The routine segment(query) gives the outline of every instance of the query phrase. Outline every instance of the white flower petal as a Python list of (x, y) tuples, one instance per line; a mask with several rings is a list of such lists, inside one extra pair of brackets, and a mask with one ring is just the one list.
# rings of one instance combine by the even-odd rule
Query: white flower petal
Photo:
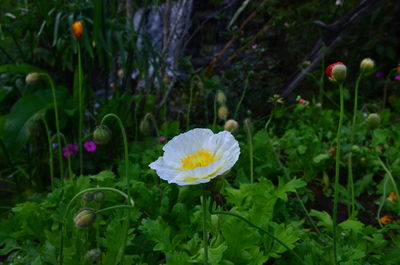
[[(150, 168), (155, 169), (160, 178), (166, 180), (170, 183), (175, 183), (179, 185), (191, 185), (208, 182), (215, 177), (224, 173), (230, 169), (238, 160), (240, 153), (240, 149), (238, 143), (231, 133), (226, 131), (215, 134), (210, 130), (197, 128), (176, 136), (163, 147), (164, 155), (154, 162), (150, 164)], [(207, 158), (197, 156), (201, 150), (212, 155), (216, 160), (212, 161)], [(193, 162), (189, 159), (206, 159), (201, 162), (195, 161)], [(186, 159), (185, 163), (189, 162), (183, 169), (182, 160)], [(195, 154), (194, 158), (188, 157)]]

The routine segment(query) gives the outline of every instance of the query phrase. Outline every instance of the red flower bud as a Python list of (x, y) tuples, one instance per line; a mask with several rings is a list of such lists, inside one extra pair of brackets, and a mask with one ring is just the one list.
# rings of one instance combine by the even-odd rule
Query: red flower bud
[(330, 81), (336, 82), (340, 82), (345, 80), (347, 72), (345, 64), (341, 62), (337, 62), (330, 65), (326, 68), (326, 73)]

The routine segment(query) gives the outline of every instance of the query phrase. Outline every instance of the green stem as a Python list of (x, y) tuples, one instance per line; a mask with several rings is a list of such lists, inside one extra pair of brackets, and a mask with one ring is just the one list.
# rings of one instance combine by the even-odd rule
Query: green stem
[(42, 74), (47, 78), (47, 79), (51, 87), (53, 100), (55, 117), (56, 130), (57, 134), (58, 154), (59, 160), (59, 164), (60, 178), (63, 178), (63, 169), (62, 150), (60, 134), (60, 129), (58, 112), (58, 108), (55, 90), (55, 87), (52, 79), (49, 74), (45, 73)]
[[(72, 177), (73, 175), (72, 169), (71, 166), (71, 161), (70, 156), (67, 156), (67, 161), (68, 167), (69, 177)], [(65, 146), (67, 147), (65, 148), (68, 148), (68, 144), (66, 139), (64, 135), (61, 133), (60, 132), (60, 136), (63, 141)], [(53, 143), (53, 139), (55, 135), (54, 134), (51, 140), (52, 140)]]
[(219, 211), (214, 211), (210, 213), (213, 214), (219, 214), (232, 216), (237, 218), (248, 224), (250, 226), (257, 229), (262, 233), (266, 234), (267, 235), (276, 241), (288, 250), (292, 255), (296, 257), (300, 263), (306, 265), (303, 260), (299, 257), (297, 253), (288, 246), (281, 240), (277, 237), (272, 234), (266, 230), (254, 224), (245, 218), (237, 214), (229, 212)]
[(240, 107), (243, 101), (248, 87), (249, 81), (249, 77), (250, 73), (245, 80), (244, 89), (243, 89), (241, 97), (236, 107), (234, 114), (234, 120), (237, 120), (237, 115)]
[(147, 113), (144, 118), (145, 122), (146, 121), (149, 119), (150, 119), (156, 132), (157, 137), (159, 138), (160, 136), (158, 127), (155, 119), (153, 114), (151, 113)]
[(207, 225), (207, 216), (208, 212), (207, 210), (206, 191), (206, 187), (204, 183), (202, 186), (202, 199), (201, 201), (202, 205), (203, 225), (203, 237), (204, 255), (203, 265), (208, 265), (208, 244)]
[(94, 188), (91, 188), (85, 189), (79, 192), (71, 199), (66, 208), (65, 213), (63, 217), (62, 222), (60, 242), (60, 252), (59, 259), (60, 265), (63, 265), (63, 260), (64, 240), (64, 236), (67, 216), (71, 206), (74, 201), (82, 195), (86, 193), (86, 192), (99, 191), (110, 191), (115, 192), (121, 195), (125, 198), (127, 199), (128, 203), (130, 203), (133, 208), (134, 204), (135, 203), (131, 200), (130, 200), (128, 195), (118, 189), (106, 187), (98, 187)]
[(190, 91), (188, 107), (186, 121), (186, 127), (187, 131), (189, 128), (190, 118), (190, 114), (192, 102), (193, 92), (193, 86), (194, 82), (193, 82), (195, 78), (199, 81), (200, 81), (200, 78), (196, 75), (191, 79), (190, 86)]
[(84, 174), (83, 173), (83, 145), (82, 140), (83, 120), (83, 101), (82, 80), (82, 73), (81, 54), (80, 45), (78, 41), (78, 92), (79, 122), (78, 140), (79, 148), (79, 155), (80, 175)]
[(336, 148), (335, 174), (334, 190), (334, 194), (333, 217), (333, 244), (334, 264), (338, 264), (337, 253), (337, 218), (338, 196), (339, 187), (340, 165), (340, 161), (341, 139), (341, 135), (342, 127), (344, 112), (344, 91), (343, 84), (341, 83), (339, 84), (340, 96), (340, 112), (338, 128), (336, 140), (337, 147)]
[[(128, 143), (125, 128), (121, 120), (116, 114), (111, 113), (106, 115), (102, 118), (101, 124), (103, 124), (104, 123), (106, 119), (112, 117), (116, 119), (119, 125), (123, 139), (124, 149), (124, 165), (125, 173), (124, 171), (126, 181), (127, 197), (128, 195), (127, 200), (129, 201), (131, 200), (130, 193), (130, 187), (128, 173)], [(122, 244), (121, 248), (120, 248), (115, 261), (115, 264), (117, 264), (122, 260), (125, 250), (127, 243), (127, 238), (129, 225), (130, 209), (127, 209), (127, 217), (125, 220), (123, 228), (124, 234), (123, 232)]]
[(397, 196), (398, 197), (399, 195), (399, 191), (398, 191), (396, 183), (391, 172), (385, 164), (378, 155), (377, 158), (382, 167), (385, 171), (389, 177), (389, 178), (392, 183), (394, 189)]
[(134, 209), (134, 206), (126, 205), (115, 205), (117, 206), (113, 206), (101, 209), (96, 211), (97, 214), (105, 212), (110, 210), (117, 209), (125, 208)]
[(44, 116), (42, 118), (45, 128), (48, 142), (49, 150), (49, 163), (50, 173), (51, 189), (54, 190), (54, 172), (53, 161), (53, 157), (52, 142), (48, 125), (46, 120)]
[[(351, 200), (351, 204), (349, 205), (348, 206), (348, 210), (350, 214), (351, 217), (355, 217), (355, 200), (354, 183), (352, 165), (352, 152), (349, 153), (348, 162), (348, 188), (350, 195)], [(357, 119), (358, 99), (359, 84), (364, 75), (364, 72), (361, 72), (357, 80), (355, 85), (354, 100), (353, 118), (352, 121), (351, 130), (350, 145), (353, 145), (354, 139), (354, 130)]]
[(214, 117), (213, 122), (212, 129), (215, 130), (217, 119), (217, 97), (215, 97), (214, 100), (214, 107), (213, 105), (214, 111)]
[(249, 123), (250, 122), (245, 122), (244, 125), (246, 134), (248, 139), (249, 149), (250, 170), (250, 183), (253, 183), (254, 179), (254, 175), (253, 158), (253, 152), (252, 135), (251, 129)]

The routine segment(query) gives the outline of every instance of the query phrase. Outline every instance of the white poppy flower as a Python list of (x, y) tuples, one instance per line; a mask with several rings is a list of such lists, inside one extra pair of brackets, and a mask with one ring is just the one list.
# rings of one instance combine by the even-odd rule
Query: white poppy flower
[(161, 179), (180, 185), (192, 185), (202, 183), (206, 183), (217, 176), (227, 172), (237, 162), (240, 152), (239, 144), (230, 132), (225, 131), (215, 134), (209, 129), (204, 129), (196, 128), (185, 133), (178, 135), (171, 140), (163, 147), (164, 155), (160, 157), (154, 162), (149, 165), (150, 168), (155, 170)]

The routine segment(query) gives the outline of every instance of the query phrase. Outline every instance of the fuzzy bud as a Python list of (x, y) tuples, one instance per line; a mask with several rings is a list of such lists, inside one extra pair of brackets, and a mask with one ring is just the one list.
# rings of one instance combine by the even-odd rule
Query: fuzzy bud
[(92, 209), (88, 208), (84, 208), (77, 213), (74, 218), (74, 222), (76, 227), (81, 229), (82, 228), (88, 227), (94, 223), (96, 219), (96, 212)]
[(226, 120), (228, 116), (229, 112), (228, 108), (225, 106), (221, 106), (218, 110), (218, 117), (222, 120)]
[(220, 90), (218, 90), (216, 95), (216, 99), (217, 101), (220, 105), (224, 105), (226, 102), (226, 95)]
[(243, 123), (243, 126), (246, 132), (246, 133), (251, 134), (253, 133), (254, 128), (250, 118), (246, 118)]
[(380, 125), (381, 121), (379, 114), (375, 113), (372, 113), (368, 115), (367, 119), (367, 123), (370, 128), (376, 128)]
[(144, 118), (140, 123), (139, 125), (139, 129), (142, 134), (148, 136), (151, 134), (151, 127), (149, 122), (148, 119)]
[(32, 72), (34, 73), (30, 73), (26, 75), (25, 80), (26, 84), (31, 85), (32, 85), (38, 82), (40, 78), (40, 73)]
[(92, 202), (94, 199), (94, 193), (90, 192), (85, 192), (87, 193), (84, 193), (82, 198), (85, 203)]
[(360, 64), (360, 70), (363, 72), (371, 72), (374, 68), (375, 64), (373, 60), (370, 58), (366, 58), (362, 60)]
[(73, 35), (77, 41), (83, 34), (83, 25), (81, 21), (77, 21), (72, 24), (72, 31)]
[(96, 191), (95, 193), (94, 191), (93, 197), (95, 202), (100, 203), (104, 201), (105, 199), (105, 195), (103, 191)]
[(227, 121), (226, 121), (224, 126), (224, 130), (228, 131), (233, 132), (237, 130), (239, 126), (237, 122), (238, 121), (236, 121), (232, 119), (231, 119)]
[(342, 62), (338, 62), (328, 66), (326, 69), (326, 73), (330, 81), (337, 82), (342, 82), (346, 79), (347, 71), (347, 67)]
[(108, 143), (111, 138), (112, 134), (111, 130), (106, 126), (104, 125), (100, 125), (96, 127), (93, 133), (93, 140), (96, 144), (101, 145)]
[(87, 252), (84, 257), (84, 259), (88, 262), (93, 264), (94, 263), (97, 261), (98, 261), (102, 254), (100, 249), (92, 249), (88, 251)]

